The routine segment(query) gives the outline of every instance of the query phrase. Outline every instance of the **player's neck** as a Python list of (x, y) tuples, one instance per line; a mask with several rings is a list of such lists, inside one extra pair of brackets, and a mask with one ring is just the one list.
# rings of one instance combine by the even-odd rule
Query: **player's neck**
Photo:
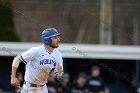
[(49, 52), (50, 54), (54, 49), (54, 48), (48, 45), (45, 46)]

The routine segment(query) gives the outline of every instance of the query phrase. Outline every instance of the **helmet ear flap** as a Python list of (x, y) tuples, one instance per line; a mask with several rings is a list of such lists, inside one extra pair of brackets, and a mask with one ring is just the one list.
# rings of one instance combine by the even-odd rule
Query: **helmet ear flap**
[(42, 38), (42, 40), (45, 46), (46, 45), (50, 45), (51, 43), (51, 38), (44, 38), (46, 37)]
[(46, 44), (49, 45), (53, 42), (52, 41), (51, 38), (47, 38), (49, 39), (46, 39)]

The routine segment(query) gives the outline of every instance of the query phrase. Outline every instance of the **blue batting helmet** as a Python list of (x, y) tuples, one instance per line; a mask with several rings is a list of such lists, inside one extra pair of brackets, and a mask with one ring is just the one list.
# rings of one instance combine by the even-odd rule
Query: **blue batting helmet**
[(52, 42), (51, 37), (56, 36), (60, 36), (62, 34), (58, 33), (58, 31), (54, 28), (49, 28), (45, 29), (42, 33), (42, 40), (45, 45), (50, 45)]

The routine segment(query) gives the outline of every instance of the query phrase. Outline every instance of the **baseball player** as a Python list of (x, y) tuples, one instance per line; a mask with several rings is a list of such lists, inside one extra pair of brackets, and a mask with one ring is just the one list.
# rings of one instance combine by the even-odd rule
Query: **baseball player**
[(12, 65), (11, 82), (12, 85), (20, 88), (20, 85), (18, 80), (16, 77), (16, 72), (20, 62), (22, 61), (23, 62), (26, 64), (25, 76), (24, 77), (25, 81), (21, 90), (21, 93), (48, 93), (48, 90), (46, 85), (48, 78), (53, 77), (57, 79), (57, 80), (61, 80), (63, 76), (63, 64), (62, 55), (57, 49), (57, 48), (59, 45), (60, 40), (59, 36), (62, 35), (54, 28), (46, 28), (42, 33), (42, 40), (44, 44), (45, 45), (43, 45), (39, 47), (33, 47), (26, 51), (20, 54), (14, 58)]

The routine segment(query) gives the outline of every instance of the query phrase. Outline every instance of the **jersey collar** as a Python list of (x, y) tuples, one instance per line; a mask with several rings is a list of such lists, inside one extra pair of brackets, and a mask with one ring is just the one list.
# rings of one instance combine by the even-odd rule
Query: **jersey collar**
[(50, 53), (45, 45), (44, 46), (46, 51), (50, 54), (54, 51), (51, 52)]

